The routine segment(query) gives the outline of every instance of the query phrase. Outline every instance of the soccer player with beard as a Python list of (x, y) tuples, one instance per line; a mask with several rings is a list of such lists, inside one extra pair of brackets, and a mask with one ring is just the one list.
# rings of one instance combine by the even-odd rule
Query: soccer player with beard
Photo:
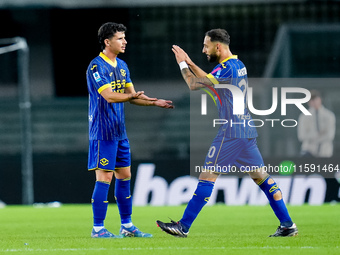
[(243, 92), (245, 109), (243, 115), (233, 115), (233, 97), (231, 91), (226, 88), (215, 88), (223, 104), (218, 106), (219, 118), (228, 120), (227, 123), (221, 126), (210, 148), (205, 160), (204, 168), (208, 170), (200, 174), (198, 184), (192, 198), (189, 202), (180, 221), (167, 223), (158, 220), (157, 225), (168, 234), (180, 237), (187, 237), (190, 227), (203, 207), (209, 200), (216, 180), (222, 172), (210, 171), (208, 169), (219, 169), (211, 167), (220, 166), (220, 169), (226, 169), (222, 166), (236, 166), (241, 169), (244, 168), (255, 169), (247, 172), (254, 181), (262, 190), (266, 195), (273, 210), (280, 223), (280, 225), (271, 237), (284, 236), (292, 236), (297, 235), (298, 229), (291, 219), (283, 199), (281, 191), (276, 183), (263, 168), (264, 165), (262, 157), (256, 143), (257, 132), (255, 127), (241, 124), (246, 120), (251, 121), (252, 119), (246, 105), (248, 81), (246, 68), (236, 55), (232, 54), (229, 47), (230, 41), (230, 37), (226, 30), (222, 29), (214, 29), (206, 32), (203, 45), (203, 53), (206, 55), (209, 62), (216, 62), (219, 64), (208, 74), (196, 65), (193, 62), (183, 49), (178, 46), (174, 45), (172, 49), (181, 70), (182, 75), (190, 90), (195, 90), (209, 86), (213, 88), (218, 84), (226, 84), (235, 86)]

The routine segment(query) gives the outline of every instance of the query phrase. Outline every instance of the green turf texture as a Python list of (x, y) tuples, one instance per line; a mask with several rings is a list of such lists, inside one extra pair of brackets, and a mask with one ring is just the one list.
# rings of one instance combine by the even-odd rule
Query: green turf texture
[[(142, 230), (153, 234), (154, 238), (94, 239), (90, 237), (92, 226), (92, 213), (91, 204), (87, 205), (64, 205), (58, 208), (36, 208), (29, 206), (8, 206), (0, 210), (0, 254), (91, 254), (202, 254), (206, 255), (211, 254), (276, 254), (309, 254), (340, 254), (340, 204), (317, 206), (288, 206), (291, 215), (299, 228), (299, 235), (295, 237), (269, 238), (268, 235), (274, 233), (277, 227), (278, 223), (269, 206), (232, 206), (218, 205), (205, 207), (194, 223), (187, 238), (176, 238), (166, 234), (157, 227), (155, 221), (158, 220), (169, 221), (168, 217), (179, 220), (186, 206), (168, 207), (133, 207), (133, 223)], [(116, 205), (109, 205), (105, 227), (114, 234), (118, 234), (120, 223)]]

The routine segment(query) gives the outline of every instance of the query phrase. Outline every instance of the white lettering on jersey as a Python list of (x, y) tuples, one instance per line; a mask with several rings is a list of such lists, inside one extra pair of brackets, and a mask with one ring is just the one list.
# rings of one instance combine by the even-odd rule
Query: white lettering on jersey
[(245, 67), (241, 69), (238, 69), (238, 76), (241, 77), (239, 76), (243, 76), (247, 75), (247, 71)]

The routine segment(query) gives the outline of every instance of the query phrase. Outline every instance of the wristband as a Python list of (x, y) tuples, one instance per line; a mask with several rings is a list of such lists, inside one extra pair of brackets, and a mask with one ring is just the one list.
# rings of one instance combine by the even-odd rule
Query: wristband
[(186, 62), (184, 61), (183, 61), (179, 63), (180, 70), (184, 69), (185, 68), (189, 68)]

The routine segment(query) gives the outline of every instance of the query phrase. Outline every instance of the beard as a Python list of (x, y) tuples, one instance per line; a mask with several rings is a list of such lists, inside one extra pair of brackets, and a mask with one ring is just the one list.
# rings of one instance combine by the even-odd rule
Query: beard
[(213, 63), (213, 62), (217, 62), (217, 56), (214, 54), (212, 54), (207, 57), (208, 61), (208, 62)]

